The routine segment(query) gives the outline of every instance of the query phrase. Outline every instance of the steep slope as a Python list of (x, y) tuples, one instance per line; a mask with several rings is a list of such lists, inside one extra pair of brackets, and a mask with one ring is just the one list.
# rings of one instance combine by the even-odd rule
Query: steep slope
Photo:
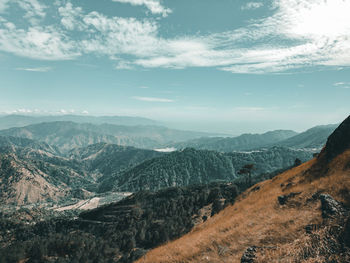
[[(113, 186), (110, 182), (114, 181), (122, 171), (135, 166), (146, 160), (163, 155), (165, 154), (153, 151), (102, 143), (88, 146), (89, 147), (76, 149), (70, 152), (70, 158), (58, 155), (53, 148), (45, 143), (33, 141), (29, 139), (12, 137), (4, 137), (0, 136), (0, 154), (4, 164), (0, 168), (0, 186), (1, 192), (0, 201), (4, 204), (24, 205), (37, 203), (60, 202), (88, 197), (96, 192), (105, 192), (111, 190)], [(63, 193), (56, 196), (56, 192)], [(98, 181), (104, 181), (100, 185)], [(45, 196), (45, 190), (49, 192)]]
[(98, 117), (92, 116), (74, 115), (40, 116), (14, 115), (8, 115), (4, 116), (0, 116), (0, 129), (7, 129), (17, 127), (22, 127), (30, 125), (35, 124), (46, 122), (66, 121), (70, 121), (78, 123), (84, 123), (101, 124), (106, 123), (111, 124), (131, 126), (140, 125), (155, 125), (159, 124), (155, 121), (150, 119), (138, 117), (116, 116), (102, 116)]
[(228, 157), (223, 154), (211, 151), (198, 151), (191, 148), (188, 148), (182, 151), (171, 153), (162, 157), (149, 160), (128, 171), (122, 175), (117, 182), (118, 185), (116, 189), (128, 191), (151, 190), (156, 190), (167, 187), (174, 186), (182, 186), (202, 183), (204, 184), (215, 181), (232, 181), (236, 176), (235, 170), (229, 157)]
[(17, 149), (19, 150), (22, 149), (31, 149), (32, 151), (45, 152), (51, 154), (59, 154), (58, 150), (56, 148), (49, 145), (45, 143), (32, 140), (24, 138), (8, 136), (0, 136), (0, 148), (1, 152), (8, 151), (13, 151)]
[(88, 147), (74, 149), (69, 152), (69, 158), (73, 161), (79, 162), (82, 168), (96, 178), (99, 183), (98, 192), (104, 192), (112, 190), (113, 184), (119, 177), (122, 172), (135, 166), (140, 164), (144, 161), (164, 155), (164, 153), (151, 150), (140, 149), (132, 147), (115, 145), (113, 144), (100, 143), (87, 146)]
[(286, 147), (290, 147), (296, 149), (310, 149), (321, 150), (325, 143), (326, 143), (327, 139), (337, 127), (339, 125), (335, 125), (331, 124), (332, 125), (327, 125), (317, 126), (310, 129), (297, 135), (283, 141), (281, 141), (273, 145), (278, 145)]
[(0, 137), (0, 202), (3, 204), (22, 205), (52, 202), (57, 202), (65, 199), (75, 197), (76, 190), (90, 187), (95, 181), (93, 177), (86, 173), (78, 162), (74, 160), (70, 160), (58, 155), (54, 148), (44, 143), (34, 141), (29, 139), (10, 137)]
[(174, 130), (159, 126), (127, 126), (107, 124), (96, 125), (84, 123), (64, 122), (49, 122), (26, 126), (21, 128), (13, 128), (0, 131), (0, 135), (28, 138), (44, 142), (58, 147), (62, 152), (66, 152), (74, 148), (81, 147), (102, 142), (127, 146), (152, 149), (168, 143), (176, 142), (211, 135), (206, 133)]
[(191, 147), (196, 149), (200, 149), (213, 150), (222, 152), (243, 151), (251, 150), (256, 149), (276, 143), (297, 135), (297, 133), (293, 131), (289, 130), (275, 130), (277, 131), (272, 131), (261, 134), (243, 134), (237, 137), (229, 138), (218, 137), (208, 138), (201, 138), (171, 145), (178, 149), (186, 148), (187, 147)]
[(339, 127), (330, 135), (328, 139), (325, 147), (320, 157), (324, 156), (328, 162), (329, 161), (330, 161), (335, 157), (350, 148), (350, 115), (345, 121), (341, 123)]
[(187, 185), (217, 181), (222, 181), (229, 182), (238, 177), (237, 171), (247, 164), (254, 164), (255, 168), (252, 175), (272, 172), (276, 170), (288, 167), (293, 165), (296, 158), (306, 161), (312, 159), (312, 152), (298, 151), (285, 148), (274, 147), (270, 149), (245, 153), (227, 153), (227, 154), (204, 150), (197, 150), (190, 148), (180, 151), (171, 153), (165, 156), (147, 161), (127, 171), (116, 180), (115, 185), (115, 190), (135, 191), (148, 189), (151, 190), (157, 190), (166, 187)]
[(137, 261), (141, 263), (174, 262), (294, 262), (350, 262), (350, 245), (347, 238), (349, 233), (350, 183), (350, 118), (347, 118), (328, 139), (326, 146), (317, 158), (281, 174), (270, 180), (265, 181), (254, 186), (242, 194), (234, 204), (196, 228), (190, 233), (175, 241), (153, 250)]
[(67, 195), (69, 190), (67, 187), (61, 188), (50, 183), (49, 180), (48, 175), (44, 173), (39, 169), (30, 163), (20, 160), (16, 155), (10, 154), (0, 154), (0, 201), (2, 205), (7, 204), (19, 205), (32, 204), (40, 202), (57, 201)]
[(127, 146), (121, 146), (113, 144), (102, 143), (98, 143), (82, 148), (73, 149), (73, 150), (69, 152), (69, 159), (80, 161), (85, 168), (86, 169), (93, 172), (96, 171), (107, 176), (118, 173), (121, 171), (125, 170), (143, 162), (143, 161), (164, 155), (165, 154), (156, 151), (136, 148)]

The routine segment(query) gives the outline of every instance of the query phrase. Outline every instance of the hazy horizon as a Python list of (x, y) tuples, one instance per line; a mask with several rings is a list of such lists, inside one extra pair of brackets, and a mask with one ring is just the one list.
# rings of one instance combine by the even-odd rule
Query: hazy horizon
[(235, 124), (234, 122), (222, 123), (214, 127), (210, 127), (207, 123), (194, 123), (164, 121), (146, 117), (142, 116), (132, 116), (110, 115), (102, 115), (80, 114), (68, 113), (70, 114), (61, 114), (53, 113), (49, 114), (37, 113), (13, 113), (9, 114), (0, 112), (0, 117), (11, 116), (24, 116), (33, 117), (61, 117), (68, 116), (91, 117), (119, 117), (144, 118), (156, 122), (155, 126), (156, 125), (163, 126), (174, 129), (183, 130), (204, 132), (213, 133), (222, 136), (238, 136), (245, 133), (253, 133), (260, 134), (271, 131), (278, 130), (292, 130), (299, 133), (307, 130), (316, 126), (339, 124), (342, 120), (342, 118), (339, 122), (329, 123), (314, 123), (306, 124), (299, 129), (295, 128), (295, 124), (287, 123), (276, 123), (275, 126), (262, 125), (257, 128), (257, 124), (246, 124), (240, 127), (240, 123), (236, 123), (236, 126), (231, 126)]

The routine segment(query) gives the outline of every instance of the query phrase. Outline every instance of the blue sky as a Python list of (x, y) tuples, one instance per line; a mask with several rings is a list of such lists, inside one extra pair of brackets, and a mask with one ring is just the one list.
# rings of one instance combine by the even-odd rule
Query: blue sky
[(302, 130), (318, 124), (337, 123), (350, 113), (350, 0), (280, 0), (264, 1), (214, 0), (69, 0), (0, 0), (0, 113), (43, 114), (76, 114), (144, 116), (165, 122), (173, 127), (238, 134), (244, 132), (261, 132), (278, 128)]

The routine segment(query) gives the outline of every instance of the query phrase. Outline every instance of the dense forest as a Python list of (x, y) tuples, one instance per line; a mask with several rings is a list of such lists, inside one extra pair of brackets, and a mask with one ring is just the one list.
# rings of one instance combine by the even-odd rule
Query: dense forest
[(2, 240), (1, 238), (0, 262), (12, 263), (26, 258), (30, 262), (131, 262), (143, 255), (146, 251), (170, 240), (177, 238), (190, 231), (196, 223), (205, 221), (228, 205), (233, 203), (239, 192), (237, 187), (233, 184), (219, 184), (215, 184), (186, 187), (168, 188), (157, 192), (143, 191), (139, 192), (119, 202), (104, 206), (94, 210), (82, 213), (76, 219), (56, 218), (44, 221), (40, 221), (33, 225), (26, 225), (20, 221), (16, 222), (8, 220), (2, 215), (0, 223)]

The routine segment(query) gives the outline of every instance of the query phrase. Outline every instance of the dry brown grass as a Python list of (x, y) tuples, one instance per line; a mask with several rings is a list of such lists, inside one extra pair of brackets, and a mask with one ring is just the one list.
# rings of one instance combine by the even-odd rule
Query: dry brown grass
[[(264, 254), (259, 256), (259, 262), (298, 262), (296, 259), (302, 248), (308, 247), (308, 237), (305, 233), (304, 227), (309, 224), (318, 224), (322, 222), (319, 202), (309, 201), (315, 192), (327, 192), (341, 201), (345, 201), (341, 193), (344, 189), (348, 191), (350, 187), (350, 171), (343, 168), (350, 159), (350, 151), (335, 159), (330, 165), (331, 169), (325, 175), (314, 177), (309, 171), (310, 167), (317, 161), (312, 160), (300, 166), (290, 170), (270, 180), (258, 184), (261, 190), (252, 192), (248, 190), (240, 196), (234, 205), (227, 208), (207, 221), (197, 226), (193, 231), (179, 239), (152, 250), (136, 262), (141, 263), (164, 263), (209, 262), (213, 263), (220, 262), (240, 262), (240, 259), (246, 248), (253, 245), (263, 247)], [(280, 206), (277, 201), (277, 196), (291, 192), (301, 192), (289, 205)], [(306, 262), (321, 262), (322, 258), (315, 257)], [(289, 183), (291, 183), (289, 188), (283, 187)]]

